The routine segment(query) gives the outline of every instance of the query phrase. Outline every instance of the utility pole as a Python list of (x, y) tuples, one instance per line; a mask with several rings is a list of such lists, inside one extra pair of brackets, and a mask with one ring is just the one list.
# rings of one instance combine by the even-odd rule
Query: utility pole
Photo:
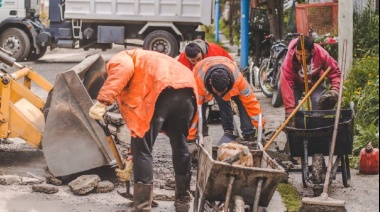
[(249, 16), (249, 6), (250, 8), (249, 0), (241, 0), (241, 28), (240, 35), (241, 33), (240, 40), (241, 38), (240, 53), (240, 68), (243, 69), (248, 66), (248, 62), (249, 44), (249, 39), (248, 35), (249, 31), (249, 24), (248, 20)]
[(215, 40), (217, 44), (219, 41), (219, 25), (220, 9), (220, 5), (219, 0), (216, 0), (215, 3)]
[[(339, 0), (338, 3), (338, 38), (339, 36), (338, 45), (338, 57), (339, 67), (345, 67), (345, 78), (347, 77), (351, 68), (352, 63), (353, 59), (353, 10), (354, 0)], [(343, 60), (342, 56), (343, 54), (343, 48), (344, 40), (347, 40), (347, 47), (346, 56), (345, 60)], [(344, 66), (343, 66), (342, 62), (345, 61), (345, 62)]]

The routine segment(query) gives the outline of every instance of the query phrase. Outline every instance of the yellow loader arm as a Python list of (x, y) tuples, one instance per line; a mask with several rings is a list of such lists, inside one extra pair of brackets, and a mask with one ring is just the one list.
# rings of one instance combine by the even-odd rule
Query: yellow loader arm
[(46, 91), (48, 92), (52, 89), (53, 85), (37, 73), (28, 67), (25, 67), (11, 74), (7, 73), (0, 73), (0, 80), (0, 138), (11, 138), (18, 137), (24, 139), (29, 144), (35, 148), (41, 148), (41, 143), (45, 122), (42, 110), (45, 105), (45, 101), (33, 93), (31, 89), (32, 82), (36, 84)]

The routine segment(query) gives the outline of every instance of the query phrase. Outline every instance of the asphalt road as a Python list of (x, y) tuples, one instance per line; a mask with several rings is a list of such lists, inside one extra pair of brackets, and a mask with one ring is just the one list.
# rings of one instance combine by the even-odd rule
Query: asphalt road
[[(106, 194), (93, 194), (81, 197), (72, 195), (67, 187), (63, 187), (57, 195), (43, 195), (31, 192), (30, 187), (26, 186), (0, 186), (0, 211), (10, 212), (17, 211), (35, 211), (39, 212), (52, 211), (114, 211), (125, 209), (128, 201), (119, 196), (116, 191)], [(336, 199), (345, 200), (347, 210), (355, 212), (358, 211), (368, 212), (373, 211), (379, 211), (379, 175), (365, 176), (358, 174), (357, 170), (351, 169), (352, 177), (352, 185), (348, 188), (344, 188), (342, 184), (340, 175), (338, 175), (337, 180), (333, 182), (330, 190), (331, 197)], [(0, 144), (0, 174), (13, 174), (23, 176), (30, 172), (41, 176), (43, 175), (42, 169), (46, 164), (41, 151), (34, 150), (23, 141), (19, 139), (11, 139), (10, 144)], [(56, 74), (67, 70), (79, 63), (88, 55), (96, 53), (100, 53), (106, 61), (114, 54), (124, 49), (124, 46), (116, 46), (111, 50), (104, 52), (100, 50), (85, 51), (81, 50), (57, 49), (49, 52), (37, 62), (26, 62), (22, 63), (30, 66), (46, 79), (54, 84)], [(270, 106), (270, 99), (266, 98), (258, 89), (254, 91), (259, 100), (263, 109), (264, 116), (267, 120), (266, 129), (268, 131), (277, 129), (283, 121), (283, 108), (274, 108)], [(290, 173), (290, 183), (297, 189), (301, 196), (311, 196), (313, 191), (309, 188), (303, 188), (301, 181), (301, 173)], [(267, 211), (285, 211), (281, 198), (276, 193)], [(221, 136), (221, 128), (220, 124), (210, 124), (210, 130), (215, 143)], [(155, 211), (174, 211), (173, 202), (160, 201), (160, 207), (153, 210)], [(283, 150), (286, 139), (285, 133), (281, 133), (274, 142)], [(32, 89), (35, 94), (44, 98), (48, 95), (41, 89), (33, 87)], [(166, 169), (161, 169), (154, 174), (159, 175), (167, 176)], [(172, 195), (174, 191), (160, 190), (154, 189), (158, 193), (168, 193), (168, 195)], [(117, 184), (118, 189), (126, 189), (122, 185), (118, 184), (116, 178), (109, 179)], [(164, 136), (160, 136), (157, 145), (160, 142), (167, 143)], [(169, 154), (163, 162), (164, 164), (171, 160)], [(105, 170), (109, 175), (113, 175), (113, 170)], [(238, 59), (235, 54), (235, 59)]]

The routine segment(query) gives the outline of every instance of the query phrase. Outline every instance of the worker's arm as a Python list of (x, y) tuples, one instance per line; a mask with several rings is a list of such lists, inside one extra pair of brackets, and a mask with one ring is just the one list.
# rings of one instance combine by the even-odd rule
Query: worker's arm
[(134, 72), (134, 64), (132, 59), (129, 55), (124, 52), (121, 52), (114, 56), (107, 64), (107, 71), (108, 75), (106, 80), (104, 84), (100, 90), (97, 99), (98, 101), (104, 104), (109, 105), (113, 104), (116, 98), (127, 85), (129, 81), (132, 77)]
[[(251, 87), (240, 72), (239, 71), (237, 81), (235, 82), (239, 90), (239, 97), (249, 116), (253, 125), (258, 129), (259, 114), (263, 114), (261, 109), (260, 104), (253, 91)], [(265, 127), (265, 120), (263, 117), (262, 122), (262, 126), (264, 130)]]

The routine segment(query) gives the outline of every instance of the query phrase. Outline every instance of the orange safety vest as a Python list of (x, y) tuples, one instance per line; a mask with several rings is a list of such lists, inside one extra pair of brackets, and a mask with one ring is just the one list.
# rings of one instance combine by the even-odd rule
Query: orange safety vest
[[(227, 67), (231, 72), (233, 77), (234, 83), (232, 88), (221, 98), (226, 101), (230, 101), (232, 96), (238, 96), (246, 110), (248, 114), (251, 119), (252, 124), (258, 129), (258, 120), (259, 116), (262, 112), (260, 105), (258, 100), (254, 94), (253, 89), (243, 76), (239, 70), (235, 62), (232, 61), (225, 57), (216, 56), (212, 57), (206, 58), (198, 63), (194, 68), (193, 71), (198, 88), (198, 103), (199, 105), (211, 100), (213, 98), (213, 94), (206, 89), (205, 81), (207, 76), (208, 76), (207, 72), (215, 66), (219, 65), (223, 65)], [(195, 137), (196, 132), (196, 128), (192, 128), (188, 137), (190, 139)], [(265, 119), (263, 117), (262, 122), (262, 126), (264, 130)]]
[(121, 115), (125, 121), (133, 137), (138, 137), (142, 138), (149, 129), (151, 120), (153, 116), (156, 102), (160, 94), (165, 88), (170, 87), (175, 89), (188, 88), (193, 88), (195, 94), (197, 97), (197, 89), (193, 73), (187, 68), (173, 58), (158, 52), (138, 49), (123, 51), (113, 56), (107, 64), (107, 71), (108, 75), (106, 80), (98, 95), (97, 100), (107, 105), (113, 104), (116, 98), (119, 105)]
[[(213, 43), (210, 43), (206, 42), (206, 43), (208, 46), (207, 53), (205, 53), (204, 58), (206, 58), (214, 56), (222, 56), (226, 57), (231, 60), (233, 60), (229, 54), (228, 52), (218, 45)], [(183, 51), (179, 56), (178, 61), (180, 62), (191, 70), (193, 70), (194, 66), (188, 59), (186, 56), (185, 51)]]

